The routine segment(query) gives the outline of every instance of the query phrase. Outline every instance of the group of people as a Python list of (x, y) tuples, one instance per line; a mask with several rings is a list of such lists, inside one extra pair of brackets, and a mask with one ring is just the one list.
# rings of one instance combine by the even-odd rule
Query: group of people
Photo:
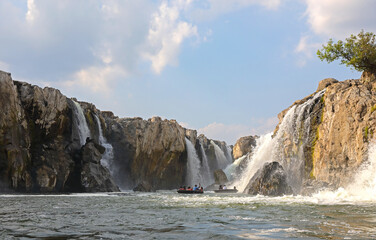
[[(219, 185), (219, 190), (227, 190), (227, 186), (225, 185)], [(236, 190), (236, 188), (234, 185), (234, 190)]]
[(180, 186), (179, 190), (195, 191), (203, 191), (203, 187), (199, 184), (200, 185), (196, 185), (192, 188), (191, 186), (185, 187), (187, 186)]

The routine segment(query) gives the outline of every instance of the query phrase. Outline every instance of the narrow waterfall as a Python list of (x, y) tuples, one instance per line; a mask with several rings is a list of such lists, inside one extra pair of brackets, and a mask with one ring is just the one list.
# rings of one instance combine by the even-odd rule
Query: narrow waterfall
[(216, 159), (217, 159), (218, 166), (220, 169), (224, 169), (226, 166), (230, 164), (230, 163), (222, 150), (215, 142), (211, 140), (210, 142), (213, 147), (214, 147)]
[(201, 183), (203, 187), (205, 187), (210, 185), (215, 182), (214, 181), (213, 171), (210, 169), (208, 161), (203, 145), (201, 138), (200, 141), (200, 146), (202, 157), (202, 161), (201, 174), (203, 182)]
[(75, 106), (73, 110), (74, 114), (73, 122), (77, 128), (78, 130), (80, 141), (81, 146), (85, 145), (87, 137), (91, 137), (91, 136), (89, 128), (87, 124), (86, 119), (84, 115), (83, 111), (80, 104), (77, 102), (73, 100), (74, 106)]
[(232, 150), (230, 146), (228, 145), (226, 145), (226, 157), (229, 164), (232, 164), (233, 163)]
[(98, 126), (99, 136), (99, 144), (101, 144), (104, 148), (105, 146), (105, 152), (102, 156), (101, 163), (101, 165), (107, 168), (111, 173), (111, 167), (112, 161), (114, 157), (113, 149), (112, 145), (108, 143), (106, 139), (103, 135), (103, 131), (101, 125), (101, 123), (98, 116), (96, 114), (95, 117)]
[[(321, 98), (325, 91), (324, 90), (317, 93), (303, 104), (295, 105), (288, 110), (279, 127), (277, 134), (272, 139), (272, 133), (267, 134), (257, 139), (257, 144), (252, 157), (248, 159), (247, 167), (243, 173), (235, 179), (232, 185), (236, 186), (240, 191), (244, 191), (251, 178), (265, 163), (275, 161), (280, 162), (287, 173), (289, 185), (295, 190), (299, 191), (302, 183), (305, 158), (304, 157), (304, 147), (309, 144), (310, 120), (311, 120), (309, 115), (310, 111), (316, 102)], [(292, 141), (292, 149), (285, 149), (285, 145), (286, 141)], [(302, 119), (305, 119), (304, 123), (302, 125)], [(289, 155), (285, 155), (287, 151)]]
[(194, 146), (188, 138), (185, 138), (187, 154), (188, 159), (187, 163), (187, 167), (186, 184), (191, 186), (198, 185), (202, 180), (200, 174), (201, 163), (196, 152), (196, 150)]

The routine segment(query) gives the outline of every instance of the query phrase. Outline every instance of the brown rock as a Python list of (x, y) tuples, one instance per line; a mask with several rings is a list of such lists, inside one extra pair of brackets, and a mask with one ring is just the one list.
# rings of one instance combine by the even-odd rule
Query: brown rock
[(257, 136), (247, 136), (239, 138), (233, 148), (233, 158), (236, 159), (237, 159), (247, 154), (247, 153), (251, 153), (253, 149), (256, 145), (256, 142)]

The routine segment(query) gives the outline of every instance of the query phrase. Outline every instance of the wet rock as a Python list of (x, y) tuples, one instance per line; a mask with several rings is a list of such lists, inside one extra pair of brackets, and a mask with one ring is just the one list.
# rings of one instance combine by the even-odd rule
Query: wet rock
[(151, 184), (145, 181), (144, 181), (140, 183), (135, 187), (134, 186), (133, 191), (148, 192), (155, 192), (155, 190)]
[(285, 172), (282, 166), (277, 162), (271, 162), (264, 165), (262, 169), (259, 169), (256, 173), (252, 178), (246, 188), (245, 192), (252, 195), (257, 195), (257, 194), (269, 196), (278, 196), (292, 194), (292, 189), (287, 183), (287, 177)]
[(228, 179), (226, 175), (223, 171), (224, 170), (219, 169), (214, 171), (214, 175), (215, 183), (218, 184), (224, 184), (228, 182)]
[(81, 177), (81, 184), (84, 192), (106, 192), (119, 191), (119, 189), (113, 180), (109, 171), (109, 170), (100, 164), (100, 161), (104, 152), (104, 147), (98, 144), (93, 141), (88, 141), (81, 149), (82, 160)]

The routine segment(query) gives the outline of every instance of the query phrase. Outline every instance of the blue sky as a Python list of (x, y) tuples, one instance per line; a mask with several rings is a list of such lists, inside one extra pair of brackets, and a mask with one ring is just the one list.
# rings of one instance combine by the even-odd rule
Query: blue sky
[(316, 50), (330, 38), (342, 39), (361, 30), (376, 32), (376, 1), (370, 0), (163, 0), (91, 0), (52, 1), (46, 0), (1, 0), (0, 5), (0, 45), (0, 69), (11, 72), (14, 79), (26, 81), (43, 87), (48, 86), (58, 88), (67, 96), (94, 103), (100, 110), (110, 110), (120, 117), (141, 117), (147, 119), (153, 116), (176, 120), (184, 126), (195, 129), (211, 138), (223, 140), (232, 145), (241, 136), (267, 133), (273, 130), (277, 123), (277, 114), (297, 100), (314, 92), (320, 80), (331, 77), (341, 80), (360, 77), (360, 72), (353, 71), (336, 63), (328, 64), (320, 61), (316, 56)]

